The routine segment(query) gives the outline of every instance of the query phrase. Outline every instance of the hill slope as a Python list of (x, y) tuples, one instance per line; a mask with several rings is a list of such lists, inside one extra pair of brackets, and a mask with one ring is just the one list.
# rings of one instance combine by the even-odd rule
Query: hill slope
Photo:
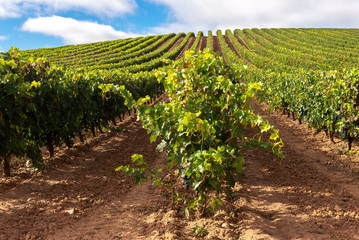
[[(311, 69), (330, 70), (356, 67), (359, 59), (359, 48), (357, 43), (359, 39), (359, 29), (245, 29), (241, 30), (237, 29), (234, 31), (226, 30), (224, 35), (219, 29), (216, 36), (208, 38), (200, 31), (195, 39), (193, 33), (183, 34), (185, 33), (151, 36), (132, 38), (88, 44), (72, 45), (54, 48), (39, 49), (23, 51), (24, 56), (44, 57), (58, 65), (70, 68), (85, 67), (92, 69), (125, 69), (134, 72), (151, 70), (162, 66), (161, 58), (174, 59), (180, 58), (186, 49), (201, 50), (206, 46), (218, 52), (222, 52), (222, 56), (231, 63), (251, 64), (259, 68), (268, 69)], [(234, 53), (235, 57), (229, 57)]]

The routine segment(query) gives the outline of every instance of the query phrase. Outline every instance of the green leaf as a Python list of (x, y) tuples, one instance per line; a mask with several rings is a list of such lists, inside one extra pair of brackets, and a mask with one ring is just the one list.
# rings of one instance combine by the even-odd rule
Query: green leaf
[(151, 144), (152, 142), (156, 141), (156, 140), (158, 136), (157, 134), (153, 133), (152, 135), (151, 133), (150, 140)]

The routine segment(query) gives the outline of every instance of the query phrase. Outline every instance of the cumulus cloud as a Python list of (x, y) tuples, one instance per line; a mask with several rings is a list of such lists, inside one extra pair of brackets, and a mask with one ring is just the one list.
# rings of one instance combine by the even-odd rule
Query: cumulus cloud
[(52, 13), (55, 12), (73, 10), (81, 11), (92, 14), (100, 16), (114, 17), (128, 13), (134, 13), (134, 11), (137, 7), (135, 0), (68, 0), (0, 0), (0, 17), (7, 18), (14, 17), (18, 17), (32, 11)]
[(147, 0), (155, 3), (162, 4), (168, 7), (169, 11), (169, 20), (168, 22), (154, 28), (153, 31), (160, 33), (176, 31), (176, 32), (183, 31), (185, 32), (210, 29), (214, 30), (218, 29), (249, 28), (256, 27), (260, 28), (267, 27), (359, 27), (359, 1), (355, 0), (314, 0), (250, 0), (252, 1), (241, 0)]
[(35, 33), (40, 33), (45, 34), (51, 36), (60, 37), (67, 44), (75, 44), (97, 42), (106, 40), (110, 40), (133, 37), (137, 36), (134, 34), (116, 30), (111, 26), (107, 25), (99, 24), (95, 22), (85, 21), (79, 21), (75, 19), (70, 18), (66, 18), (58, 16), (53, 16), (49, 17), (30, 18), (25, 22), (21, 28), (21, 30), (30, 32)]

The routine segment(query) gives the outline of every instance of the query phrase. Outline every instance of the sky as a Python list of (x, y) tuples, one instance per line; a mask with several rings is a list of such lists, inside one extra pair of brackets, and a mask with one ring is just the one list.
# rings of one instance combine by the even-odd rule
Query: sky
[(194, 32), (203, 31), (206, 36), (209, 29), (215, 32), (218, 28), (223, 31), (227, 29), (295, 27), (326, 28), (359, 28), (359, 0), (229, 0), (0, 0), (0, 51), (7, 51), (11, 46), (15, 46), (22, 50), (95, 42), (140, 36), (171, 33), (188, 32)]

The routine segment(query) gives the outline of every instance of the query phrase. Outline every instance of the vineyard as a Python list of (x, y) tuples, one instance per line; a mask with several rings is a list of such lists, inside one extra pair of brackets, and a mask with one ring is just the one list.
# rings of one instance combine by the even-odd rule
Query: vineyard
[(357, 66), (359, 54), (356, 44), (358, 33), (356, 29), (246, 29), (242, 30), (238, 29), (234, 31), (226, 30), (224, 36), (220, 30), (216, 31), (217, 36), (212, 36), (212, 32), (208, 32), (208, 37), (203, 37), (203, 32), (199, 32), (195, 38), (194, 33), (143, 37), (84, 45), (26, 51), (23, 56), (44, 57), (58, 66), (73, 68), (100, 69), (115, 69), (119, 71), (134, 73), (153, 70), (164, 65), (163, 59), (179, 60), (183, 56), (185, 51), (189, 49), (196, 51), (202, 50), (206, 47), (221, 54), (225, 65), (248, 66), (250, 73), (245, 72), (246, 82), (254, 80), (264, 84), (265, 98), (272, 107), (297, 117), (299, 121), (305, 120), (318, 131), (323, 130), (330, 132), (331, 139), (335, 132), (340, 132), (343, 138), (348, 138), (348, 147), (351, 151), (352, 140), (358, 133), (359, 121), (358, 117), (357, 79), (358, 73)]
[[(359, 92), (359, 31), (355, 29), (238, 29), (203, 33), (183, 33), (140, 37), (86, 44), (21, 51), (15, 48), (0, 54), (0, 159), (3, 165), (1, 187), (0, 211), (7, 215), (0, 223), (0, 239), (187, 239), (191, 238), (244, 239), (347, 239), (359, 234), (358, 215), (359, 188), (355, 183), (358, 178)], [(77, 226), (77, 230), (71, 228), (66, 221)], [(20, 230), (8, 229), (18, 224)], [(92, 214), (99, 214), (99, 219), (92, 218)], [(102, 212), (110, 214), (109, 218), (102, 216)]]

